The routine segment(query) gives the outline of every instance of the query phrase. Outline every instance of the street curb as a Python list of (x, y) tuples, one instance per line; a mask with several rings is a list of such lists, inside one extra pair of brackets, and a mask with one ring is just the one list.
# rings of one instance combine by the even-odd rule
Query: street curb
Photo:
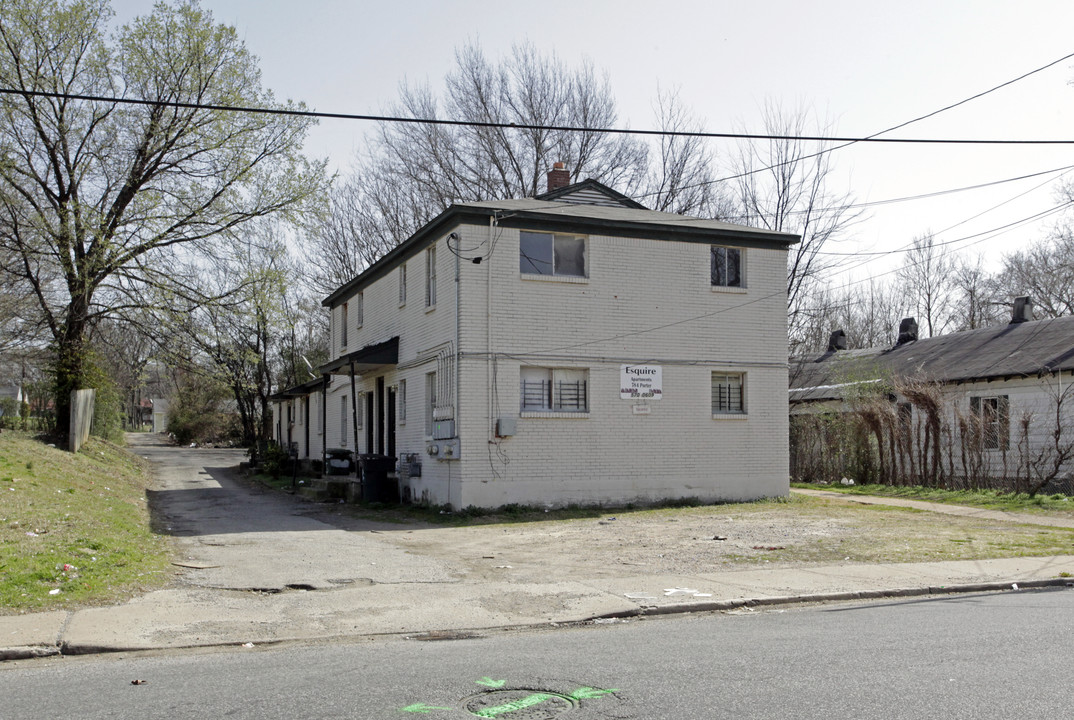
[(20, 647), (0, 648), (0, 662), (10, 660), (21, 660), (60, 655), (62, 650), (57, 646), (22, 646)]
[(899, 598), (964, 593), (1004, 591), (1053, 587), (1074, 587), (1074, 579), (1065, 578), (1011, 582), (992, 582), (937, 586), (806, 594), (685, 603), (663, 606), (651, 606), (594, 616), (588, 620), (610, 619), (704, 612), (725, 611), (748, 607), (848, 601), (870, 599)]
[[(766, 596), (727, 600), (680, 603), (664, 606), (648, 606), (556, 623), (561, 625), (584, 624), (602, 620), (636, 618), (666, 615), (725, 611), (745, 608), (829, 602), (933, 596), (980, 592), (1014, 591), (1055, 587), (1074, 587), (1074, 578), (1053, 578), (1040, 580), (1004, 581), (935, 586), (803, 594), (783, 596)], [(65, 641), (53, 646), (31, 646), (0, 648), (0, 661), (33, 659), (54, 656), (79, 656), (127, 652), (148, 652), (160, 650), (185, 650), (234, 646), (235, 642), (208, 642), (162, 647), (91, 644), (71, 644)], [(398, 634), (394, 633), (366, 633), (355, 635), (340, 635), (296, 638), (281, 638), (255, 643), (259, 647), (263, 647), (298, 642), (315, 642)], [(544, 622), (473, 629), (471, 630), (521, 629), (544, 626)]]

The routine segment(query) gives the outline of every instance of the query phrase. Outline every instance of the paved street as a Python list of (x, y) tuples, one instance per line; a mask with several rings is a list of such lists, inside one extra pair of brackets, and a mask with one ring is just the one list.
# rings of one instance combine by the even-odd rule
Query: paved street
[(508, 632), (480, 632), (469, 638), (432, 642), (391, 637), (349, 643), (283, 648), (242, 648), (151, 656), (105, 656), (0, 664), (0, 697), (4, 698), (3, 718), (17, 720), (47, 717), (172, 719), (225, 717), (254, 720), (321, 718), (374, 719), (496, 717), (506, 720), (564, 718), (670, 719), (877, 718), (888, 720), (1066, 717), (1074, 696), (1068, 673), (1074, 658), (1074, 592), (1062, 589), (906, 600), (869, 604), (845, 604), (630, 620), (589, 626)]

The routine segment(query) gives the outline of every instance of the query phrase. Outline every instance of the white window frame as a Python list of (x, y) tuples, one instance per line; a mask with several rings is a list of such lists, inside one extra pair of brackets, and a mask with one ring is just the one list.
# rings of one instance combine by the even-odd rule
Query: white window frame
[(396, 414), (397, 424), (405, 424), (406, 420), (406, 398), (407, 386), (406, 379), (400, 379), (398, 383), (397, 394), (397, 403)]
[(340, 318), (340, 346), (341, 350), (346, 350), (348, 343), (348, 302), (341, 303)]
[[(589, 244), (587, 236), (558, 233), (531, 231), (519, 231), (519, 269), (521, 277), (529, 279), (548, 279), (577, 282), (587, 280), (589, 276)], [(577, 274), (569, 272), (560, 272), (556, 265), (556, 242), (580, 242), (582, 246), (582, 274)], [(545, 237), (551, 245), (552, 265), (550, 272), (542, 272), (536, 264), (544, 260), (536, 260), (523, 253), (523, 244), (527, 239), (534, 240)]]
[(436, 246), (433, 245), (426, 249), (426, 271), (425, 275), (426, 283), (426, 291), (425, 306), (429, 309), (435, 308), (436, 304)]
[(524, 365), (520, 368), (519, 385), (519, 397), (520, 415), (525, 416), (588, 417), (590, 407), (589, 400), (589, 368), (556, 368)]
[(747, 375), (743, 372), (737, 372), (717, 370), (712, 372), (710, 378), (710, 390), (711, 410), (713, 418), (736, 417), (744, 417), (748, 414), (747, 391)]
[(356, 328), (361, 328), (364, 323), (364, 291), (360, 291), (355, 297), (356, 307), (355, 317), (356, 323)]
[(407, 297), (407, 267), (405, 262), (400, 265), (398, 278), (399, 288), (398, 287), (399, 295), (399, 307), (405, 306)]
[[(746, 261), (746, 251), (742, 248), (730, 246), (712, 245), (710, 249), (710, 281), (713, 289), (722, 290), (732, 289), (737, 290), (747, 288)], [(728, 276), (727, 269), (729, 265), (728, 261), (732, 254), (737, 257), (738, 278), (733, 279)], [(723, 272), (722, 277), (717, 277), (717, 261), (720, 256), (723, 256)]]

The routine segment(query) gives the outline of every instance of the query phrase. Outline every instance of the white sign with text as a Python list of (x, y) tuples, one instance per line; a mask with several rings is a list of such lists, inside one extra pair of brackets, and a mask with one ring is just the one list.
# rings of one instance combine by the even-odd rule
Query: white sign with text
[(621, 372), (620, 395), (621, 399), (641, 400), (646, 399), (657, 400), (662, 399), (662, 367), (655, 365), (621, 365)]

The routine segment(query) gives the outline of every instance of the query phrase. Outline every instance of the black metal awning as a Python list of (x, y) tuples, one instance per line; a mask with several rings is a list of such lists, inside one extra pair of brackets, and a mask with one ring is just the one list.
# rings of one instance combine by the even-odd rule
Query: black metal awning
[(349, 375), (353, 371), (357, 373), (364, 373), (388, 365), (398, 365), (398, 351), (399, 337), (394, 337), (386, 341), (368, 346), (342, 356), (320, 367), (320, 373), (334, 375)]
[(301, 384), (280, 391), (270, 396), (269, 400), (274, 401), (278, 401), (307, 396), (322, 389), (324, 382), (324, 378), (317, 378)]

